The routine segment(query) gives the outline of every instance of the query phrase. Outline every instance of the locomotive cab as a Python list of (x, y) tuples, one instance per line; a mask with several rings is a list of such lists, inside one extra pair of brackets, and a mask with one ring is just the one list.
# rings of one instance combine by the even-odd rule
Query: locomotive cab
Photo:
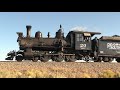
[(66, 40), (69, 44), (73, 51), (73, 53), (77, 54), (76, 55), (76, 57), (78, 60), (81, 59), (88, 60), (90, 56), (91, 58), (92, 56), (92, 50), (93, 52), (92, 47), (93, 44), (91, 38), (96, 34), (102, 34), (98, 32), (94, 32), (80, 31), (70, 31), (66, 37)]
[(94, 32), (80, 31), (70, 31), (66, 37), (66, 40), (71, 46), (73, 48), (76, 50), (91, 50), (92, 49), (91, 46), (92, 48), (91, 44), (92, 46), (91, 38), (96, 34), (102, 34), (98, 32)]

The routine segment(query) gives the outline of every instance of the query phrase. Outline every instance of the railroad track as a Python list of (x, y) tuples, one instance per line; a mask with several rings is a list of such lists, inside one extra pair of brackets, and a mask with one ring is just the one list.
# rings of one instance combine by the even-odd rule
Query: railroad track
[[(10, 60), (1, 60), (0, 62), (18, 62), (14, 60), (12, 60), (14, 61)], [(82, 60), (78, 60), (74, 62), (85, 62), (88, 63), (86, 61)], [(34, 61), (26, 60), (21, 61), (24, 62), (32, 62)], [(110, 62), (111, 63), (117, 63), (115, 59), (114, 61)], [(49, 60), (48, 62), (55, 62), (50, 60)], [(92, 61), (87, 61), (90, 62), (94, 62)], [(36, 62), (40, 62), (42, 61), (38, 61)], [(61, 61), (64, 62), (65, 62), (65, 61)], [(105, 61), (104, 63), (106, 63)], [(103, 61), (102, 62), (103, 64)], [(67, 63), (68, 62), (66, 62), (66, 63)], [(100, 61), (100, 63), (101, 63), (101, 62)]]

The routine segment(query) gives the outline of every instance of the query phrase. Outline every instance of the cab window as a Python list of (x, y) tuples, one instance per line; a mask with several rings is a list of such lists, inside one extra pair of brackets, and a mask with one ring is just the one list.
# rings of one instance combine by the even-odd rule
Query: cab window
[(91, 37), (85, 36), (84, 37), (84, 41), (90, 41), (91, 39)]
[(79, 41), (83, 41), (83, 35), (81, 34), (76, 34), (76, 40)]
[(91, 39), (91, 34), (89, 33), (84, 33), (84, 41), (90, 41)]

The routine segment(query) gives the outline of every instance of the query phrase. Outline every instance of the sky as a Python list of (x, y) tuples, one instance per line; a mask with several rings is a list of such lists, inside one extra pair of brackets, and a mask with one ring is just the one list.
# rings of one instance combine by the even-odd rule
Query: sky
[(8, 52), (14, 50), (18, 51), (19, 49), (19, 47), (17, 41), (17, 36), (16, 32), (23, 32), (23, 35), (26, 36), (26, 25), (30, 25), (32, 26), (31, 31), (31, 36), (35, 36), (35, 32), (38, 31), (42, 32), (43, 37), (47, 37), (48, 32), (50, 32), (51, 37), (55, 37), (55, 33), (59, 28), (60, 24), (61, 24), (64, 31), (65, 37), (69, 31), (76, 29), (82, 29), (87, 31), (100, 32), (101, 32), (101, 35), (97, 35), (97, 37), (105, 36), (120, 35), (120, 12), (0, 12), (0, 51), (0, 60), (4, 60), (5, 59)]

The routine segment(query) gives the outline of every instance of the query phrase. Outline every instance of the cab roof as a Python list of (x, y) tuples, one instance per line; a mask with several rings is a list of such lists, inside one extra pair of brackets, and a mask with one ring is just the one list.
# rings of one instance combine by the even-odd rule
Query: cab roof
[(76, 31), (71, 31), (67, 34), (75, 33), (84, 34), (84, 35), (88, 35), (91, 34), (89, 35), (94, 36), (96, 34), (102, 34), (99, 32), (95, 32), (83, 31), (78, 31), (74, 30)]

